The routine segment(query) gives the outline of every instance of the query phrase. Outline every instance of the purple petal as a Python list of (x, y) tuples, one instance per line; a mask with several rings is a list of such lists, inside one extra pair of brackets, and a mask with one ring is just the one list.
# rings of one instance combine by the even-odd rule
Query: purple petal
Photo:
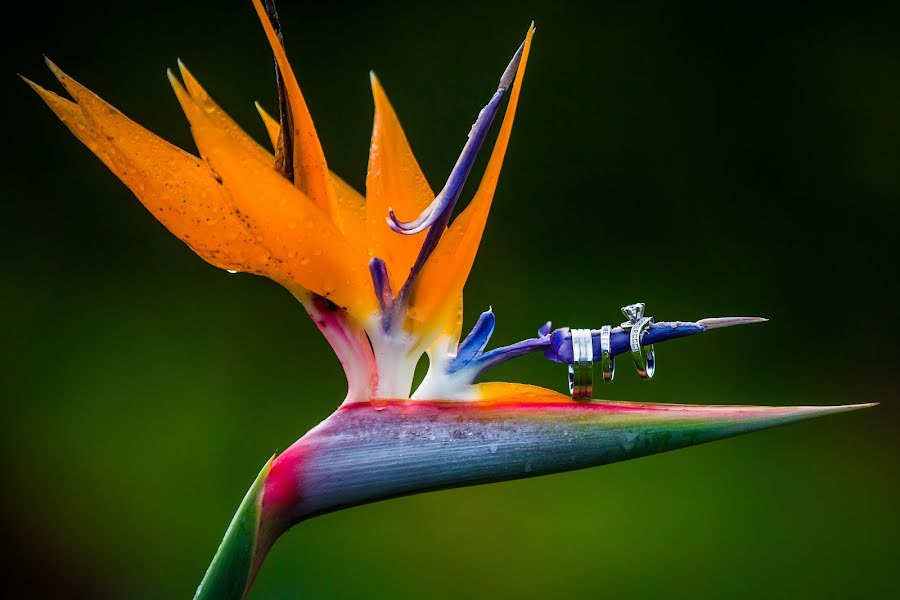
[(466, 364), (483, 351), (490, 339), (495, 327), (496, 319), (491, 309), (482, 313), (471, 331), (459, 346), (456, 358), (450, 367), (449, 372), (453, 372), (465, 366)]

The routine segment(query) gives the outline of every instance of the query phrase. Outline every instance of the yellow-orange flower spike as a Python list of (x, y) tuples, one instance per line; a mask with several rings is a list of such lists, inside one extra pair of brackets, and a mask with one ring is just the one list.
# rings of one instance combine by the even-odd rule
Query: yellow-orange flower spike
[(533, 23), (528, 31), (506, 112), (491, 155), (480, 184), (471, 202), (447, 230), (419, 274), (411, 294), (409, 317), (411, 328), (424, 334), (446, 323), (470, 273), (484, 229), (508, 144), (515, 115), (534, 30)]
[(31, 86), (66, 125), (138, 198), (142, 203), (162, 224), (206, 261), (219, 268), (256, 273), (279, 279), (268, 267), (271, 261), (267, 252), (253, 241), (232, 210), (225, 191), (202, 161), (167, 142), (134, 122), (64, 73), (48, 60), (48, 64), (54, 74), (77, 102), (71, 102), (29, 81)]
[(366, 183), (367, 220), (370, 253), (385, 261), (393, 290), (399, 290), (407, 278), (425, 237), (424, 233), (413, 235), (399, 235), (388, 227), (385, 220), (392, 207), (398, 216), (411, 218), (418, 214), (432, 202), (434, 194), (415, 158), (396, 114), (375, 74), (370, 77), (375, 109)]
[(348, 241), (328, 216), (304, 194), (274, 170), (271, 161), (250, 151), (212, 120), (170, 73), (170, 81), (190, 123), (193, 135), (201, 154), (225, 188), (236, 214), (255, 241), (268, 250), (278, 268), (291, 281), (345, 308), (357, 318), (366, 319), (376, 308), (367, 269), (367, 256), (364, 251)]

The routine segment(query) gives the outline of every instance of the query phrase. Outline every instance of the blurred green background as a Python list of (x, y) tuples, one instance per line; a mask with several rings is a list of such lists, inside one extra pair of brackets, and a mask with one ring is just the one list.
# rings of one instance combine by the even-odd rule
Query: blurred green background
[[(896, 254), (900, 161), (900, 4), (823, 5), (593, 2), (305, 3), (280, 1), (287, 46), (333, 169), (362, 190), (372, 114), (367, 71), (378, 71), (433, 187), (441, 186), (472, 122), (532, 18), (538, 26), (512, 143), (478, 262), (466, 289), (467, 327), (488, 304), (497, 312), (496, 344), (527, 337), (543, 322), (594, 327), (619, 319), (618, 306), (641, 299), (658, 320), (753, 314), (772, 321), (660, 345), (658, 378), (643, 384), (625, 367), (604, 398), (695, 403), (820, 404), (882, 401), (874, 408), (598, 469), (523, 481), (416, 496), (348, 510), (299, 525), (278, 543), (258, 578), (252, 598), (335, 597), (871, 597), (897, 594), (900, 475), (896, 370)], [(276, 110), (270, 53), (249, 1), (159, 1), (151, 3), (24, 3), (11, 9), (6, 129), (14, 134), (4, 169), (3, 385), (3, 529), (11, 559), (4, 581), (28, 586), (28, 596), (172, 598), (191, 595), (245, 490), (265, 460), (325, 417), (344, 396), (341, 368), (296, 301), (270, 281), (216, 271), (167, 233), (12, 73), (17, 71), (59, 90), (40, 58), (43, 53), (137, 121), (190, 151), (194, 143), (163, 73), (179, 56), (248, 131), (265, 140), (252, 100)], [(564, 389), (565, 369), (533, 355), (501, 367), (491, 377)], [(590, 254), (589, 269), (575, 266), (572, 257)]]

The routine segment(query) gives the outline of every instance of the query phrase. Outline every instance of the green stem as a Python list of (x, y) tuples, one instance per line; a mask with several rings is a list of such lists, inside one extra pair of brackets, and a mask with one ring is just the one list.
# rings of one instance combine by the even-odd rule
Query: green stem
[(274, 455), (264, 466), (246, 494), (231, 522), (217, 551), (210, 564), (194, 596), (195, 600), (215, 600), (244, 598), (259, 565), (254, 559), (260, 541), (259, 530), (259, 520), (264, 483), (274, 459)]

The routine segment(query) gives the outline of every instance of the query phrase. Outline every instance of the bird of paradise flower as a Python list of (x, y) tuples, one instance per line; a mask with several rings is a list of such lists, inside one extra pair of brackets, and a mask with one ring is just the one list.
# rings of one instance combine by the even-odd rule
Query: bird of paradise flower
[[(527, 477), (600, 465), (688, 446), (811, 417), (858, 409), (872, 404), (815, 407), (709, 406), (573, 400), (549, 389), (514, 383), (474, 383), (489, 368), (522, 354), (539, 351), (554, 362), (573, 363), (571, 330), (545, 324), (534, 338), (486, 351), (496, 319), (488, 309), (462, 341), (462, 293), (482, 236), (513, 125), (534, 32), (533, 25), (501, 77), (498, 88), (479, 115), (443, 188), (435, 195), (421, 171), (395, 113), (378, 79), (371, 77), (375, 108), (365, 198), (329, 170), (311, 116), (285, 53), (274, 5), (252, 0), (276, 59), (281, 106), (280, 120), (258, 107), (274, 149), (274, 155), (255, 142), (218, 106), (179, 60), (181, 82), (170, 70), (169, 79), (191, 127), (201, 157), (184, 152), (136, 124), (48, 61), (48, 66), (74, 100), (68, 100), (25, 79), (67, 126), (138, 198), (153, 215), (203, 259), (221, 269), (263, 275), (286, 287), (301, 303), (335, 351), (346, 375), (349, 391), (339, 409), (286, 450), (268, 461), (247, 493), (197, 591), (196, 598), (244, 597), (273, 542), (291, 526), (312, 516), (404, 494)], [(451, 224), (451, 217), (476, 157), (506, 94), (510, 95), (493, 149), (475, 195)], [(648, 344), (764, 319), (718, 318), (654, 324), (642, 340)], [(610, 340), (613, 356), (629, 350), (628, 332), (615, 327)], [(412, 390), (415, 365), (427, 353), (430, 365), (422, 384)]]

